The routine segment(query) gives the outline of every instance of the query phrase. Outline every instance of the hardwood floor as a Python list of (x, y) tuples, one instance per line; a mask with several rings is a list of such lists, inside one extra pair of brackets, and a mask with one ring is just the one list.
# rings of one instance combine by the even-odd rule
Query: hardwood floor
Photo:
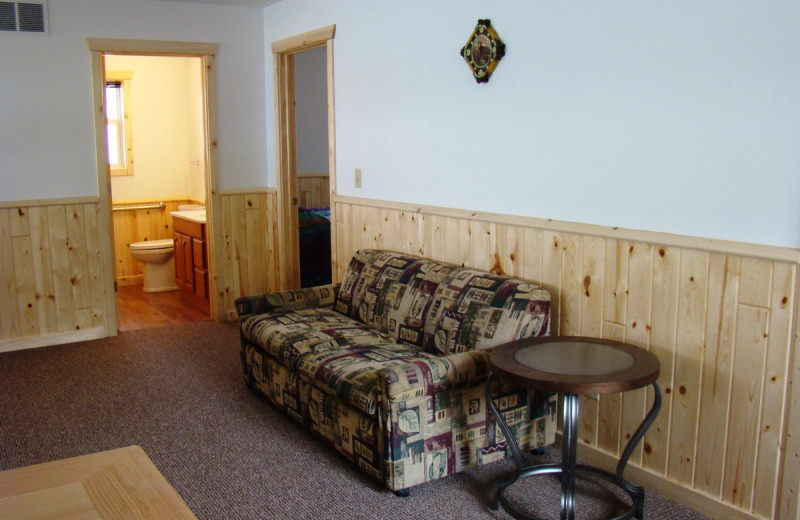
[(181, 299), (180, 291), (171, 291), (155, 293), (143, 293), (141, 285), (127, 285), (118, 287), (119, 313), (119, 332), (166, 326), (183, 323), (210, 320), (210, 316), (204, 311)]

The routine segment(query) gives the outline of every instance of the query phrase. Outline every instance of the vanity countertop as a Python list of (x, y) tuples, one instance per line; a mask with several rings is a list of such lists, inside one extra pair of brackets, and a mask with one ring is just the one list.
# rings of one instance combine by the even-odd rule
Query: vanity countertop
[(175, 218), (180, 218), (194, 222), (205, 224), (206, 222), (206, 209), (200, 210), (183, 210), (173, 211), (169, 213)]

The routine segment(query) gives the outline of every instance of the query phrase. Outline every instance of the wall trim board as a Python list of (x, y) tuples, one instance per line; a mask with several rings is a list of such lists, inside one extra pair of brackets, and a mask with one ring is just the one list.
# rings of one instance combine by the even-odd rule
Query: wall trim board
[(88, 49), (93, 52), (100, 52), (145, 55), (182, 55), (189, 56), (216, 55), (220, 46), (216, 43), (172, 41), (164, 41), (129, 39), (86, 38)]
[(93, 203), (99, 203), (99, 196), (86, 196), (84, 197), (55, 198), (51, 199), (35, 199), (11, 201), (0, 201), (0, 209), (4, 208), (27, 207), (80, 204)]
[(26, 349), (50, 346), (104, 338), (108, 336), (104, 327), (94, 327), (94, 328), (36, 336), (32, 336), (15, 339), (0, 341), (0, 353)]
[(390, 209), (412, 213), (467, 219), (482, 222), (522, 226), (620, 240), (658, 244), (717, 253), (733, 254), (746, 257), (800, 264), (800, 249), (777, 246), (746, 243), (649, 231), (539, 218), (425, 205), (338, 195), (333, 195), (331, 204), (340, 203), (375, 208)]
[[(329, 175), (328, 190), (335, 193), (336, 179), (335, 120), (334, 111), (333, 41), (336, 25), (330, 25), (271, 43), (273, 56), (274, 116), (276, 146), (275, 151), (277, 186), (277, 235), (281, 246), (278, 252), (278, 269), (280, 273), (280, 288), (300, 287), (299, 236), (298, 214), (296, 208), (298, 203), (297, 154), (294, 57), (296, 53), (315, 48), (326, 47), (326, 73)], [(331, 205), (331, 221), (336, 220), (335, 208)], [(335, 242), (335, 227), (331, 227), (332, 242)]]
[(86, 42), (90, 52), (92, 65), (92, 82), (95, 111), (96, 160), (98, 177), (101, 243), (100, 249), (103, 255), (104, 279), (107, 287), (105, 293), (106, 312), (110, 335), (116, 335), (118, 323), (118, 303), (113, 291), (113, 284), (116, 279), (115, 269), (116, 259), (112, 239), (113, 235), (109, 172), (106, 163), (106, 144), (104, 109), (104, 68), (102, 56), (106, 53), (145, 55), (192, 56), (201, 58), (202, 68), (201, 77), (205, 115), (203, 123), (205, 130), (204, 146), (206, 155), (206, 205), (208, 212), (206, 223), (208, 241), (210, 314), (212, 319), (219, 320), (225, 316), (222, 306), (224, 295), (217, 291), (217, 285), (226, 276), (219, 270), (223, 262), (221, 243), (223, 239), (221, 231), (221, 197), (218, 192), (219, 177), (217, 151), (215, 57), (219, 47), (217, 43), (163, 41), (159, 40), (136, 40), (87, 38)]
[(334, 39), (336, 26), (330, 25), (321, 28), (273, 42), (271, 44), (271, 49), (274, 54), (284, 53), (288, 51), (294, 53), (325, 45), (324, 41)]
[[(800, 465), (796, 463), (800, 457), (800, 429), (800, 356), (796, 350), (800, 341), (800, 301), (795, 309), (794, 323), (791, 332), (791, 353), (788, 365), (789, 370), (788, 383), (790, 389), (788, 399), (788, 416), (785, 421), (782, 438), (786, 440), (782, 448), (780, 478), (777, 484), (776, 511), (775, 518), (791, 518), (800, 519), (800, 508), (798, 502), (800, 491)], [(800, 295), (800, 275), (795, 280), (795, 293)]]
[[(693, 509), (712, 518), (730, 520), (759, 520), (759, 517), (729, 505), (701, 492), (689, 490), (677, 483), (635, 465), (627, 465), (624, 475), (626, 479), (634, 485), (643, 486), (646, 492), (653, 491), (669, 499)], [(585, 444), (579, 441), (578, 458), (583, 462), (616, 474), (616, 468), (618, 457), (591, 446)], [(561, 433), (557, 433), (555, 446), (560, 446), (562, 441)], [(645, 495), (645, 504), (648, 499)]]

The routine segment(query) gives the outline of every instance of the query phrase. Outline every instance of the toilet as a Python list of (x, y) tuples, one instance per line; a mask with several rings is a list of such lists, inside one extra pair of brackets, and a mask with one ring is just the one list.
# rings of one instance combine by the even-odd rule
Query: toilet
[(174, 254), (174, 244), (172, 239), (162, 239), (130, 243), (129, 249), (133, 258), (143, 263), (143, 292), (157, 292), (178, 290), (175, 280)]

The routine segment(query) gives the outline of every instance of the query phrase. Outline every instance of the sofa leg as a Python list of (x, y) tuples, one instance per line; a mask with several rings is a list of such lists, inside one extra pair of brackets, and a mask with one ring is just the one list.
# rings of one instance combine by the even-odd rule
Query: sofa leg
[(395, 495), (399, 497), (406, 497), (410, 496), (410, 489), (408, 488), (404, 488), (399, 490), (394, 491)]
[(252, 367), (249, 365), (244, 365), (243, 375), (246, 386), (250, 389), (255, 389), (255, 379), (252, 373)]

